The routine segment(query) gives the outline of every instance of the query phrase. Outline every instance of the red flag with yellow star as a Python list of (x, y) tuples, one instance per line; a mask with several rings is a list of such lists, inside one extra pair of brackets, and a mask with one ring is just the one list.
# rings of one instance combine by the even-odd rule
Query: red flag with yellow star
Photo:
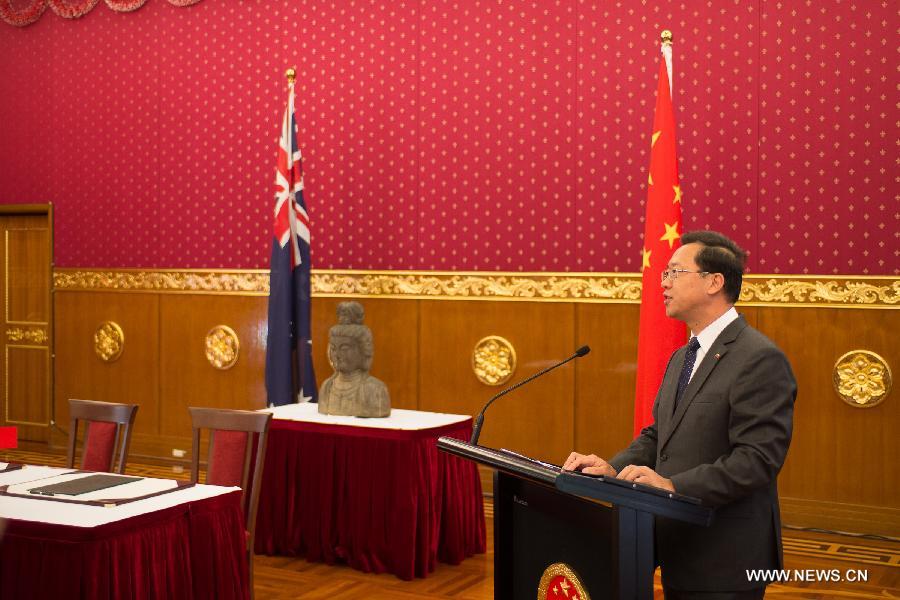
[(681, 204), (682, 194), (679, 182), (677, 165), (674, 111), (670, 90), (671, 44), (664, 34), (663, 57), (660, 62), (659, 82), (651, 142), (651, 152), (642, 265), (642, 283), (635, 406), (634, 433), (636, 437), (641, 429), (652, 423), (652, 407), (668, 361), (672, 353), (686, 342), (686, 326), (681, 322), (666, 316), (661, 287), (661, 276), (675, 249), (679, 248), (682, 229)]

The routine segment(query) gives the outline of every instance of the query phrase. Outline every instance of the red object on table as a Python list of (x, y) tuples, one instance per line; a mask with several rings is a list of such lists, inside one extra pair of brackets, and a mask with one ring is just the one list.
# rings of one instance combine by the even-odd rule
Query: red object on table
[(436, 450), (436, 439), (444, 435), (467, 440), (471, 434), (472, 420), (424, 430), (397, 430), (320, 424), (274, 419), (271, 425), (257, 521), (255, 552), (262, 554), (301, 555), (311, 561), (344, 562), (361, 571), (378, 573), (390, 572), (405, 580), (429, 575), (439, 561), (455, 564), (487, 548), (481, 483), (475, 464)]
[(14, 426), (5, 426), (0, 428), (0, 448), (17, 448), (17, 428)]
[(237, 491), (172, 507), (103, 525), (89, 528), (10, 519), (0, 546), (0, 598), (33, 599), (85, 599), (96, 600), (124, 598), (141, 599), (170, 598), (199, 599), (246, 599), (250, 596), (240, 492)]

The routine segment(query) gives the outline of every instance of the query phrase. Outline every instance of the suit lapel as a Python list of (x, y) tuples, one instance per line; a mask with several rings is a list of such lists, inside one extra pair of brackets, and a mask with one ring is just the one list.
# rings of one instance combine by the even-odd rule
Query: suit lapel
[[(728, 345), (734, 341), (747, 324), (743, 317), (740, 317), (727, 326), (715, 340), (691, 379), (673, 415), (671, 411), (674, 403), (677, 384), (669, 390), (667, 402), (668, 411), (667, 415), (671, 415), (671, 419), (663, 431), (663, 435), (658, 447), (661, 451), (683, 418), (688, 408), (706, 380), (716, 367), (721, 359), (728, 352)], [(681, 362), (683, 364), (683, 352)]]
[(675, 398), (677, 390), (678, 378), (684, 359), (686, 352), (686, 345), (677, 350), (671, 361), (671, 365), (678, 367), (668, 369), (666, 374), (663, 379), (659, 396), (659, 405), (657, 408), (657, 419), (658, 431), (660, 438), (660, 449), (671, 431)]

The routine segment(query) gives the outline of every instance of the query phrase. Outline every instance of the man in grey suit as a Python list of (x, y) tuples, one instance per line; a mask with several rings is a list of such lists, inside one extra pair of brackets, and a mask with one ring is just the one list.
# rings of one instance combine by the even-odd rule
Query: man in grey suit
[(607, 462), (595, 455), (570, 454), (563, 468), (612, 476), (698, 498), (716, 509), (714, 524), (706, 528), (660, 518), (656, 520), (656, 550), (667, 600), (687, 598), (709, 600), (763, 598), (766, 583), (749, 578), (747, 570), (783, 568), (780, 518), (776, 480), (791, 441), (796, 382), (786, 356), (767, 338), (746, 323), (732, 306), (739, 297), (746, 254), (733, 241), (715, 232), (701, 231), (684, 234), (663, 276), (662, 287), (667, 316), (686, 322), (691, 331), (690, 342), (672, 354), (653, 407), (654, 421), (625, 449)]

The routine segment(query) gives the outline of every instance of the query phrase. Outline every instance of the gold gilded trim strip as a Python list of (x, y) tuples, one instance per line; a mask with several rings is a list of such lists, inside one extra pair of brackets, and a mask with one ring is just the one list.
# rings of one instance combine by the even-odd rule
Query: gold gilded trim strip
[(771, 276), (747, 276), (742, 287), (741, 302), (746, 305), (789, 304), (818, 305), (863, 306), (897, 306), (900, 301), (900, 279), (884, 280), (862, 279), (827, 280), (826, 278), (810, 280), (787, 277), (779, 278)]
[(27, 341), (36, 344), (42, 344), (48, 341), (49, 337), (43, 329), (34, 327), (21, 328), (19, 327), (12, 327), (6, 330), (7, 341), (16, 342)]
[(257, 270), (158, 270), (150, 271), (126, 269), (120, 270), (105, 270), (55, 269), (53, 277), (55, 291), (67, 291), (72, 290), (87, 291), (148, 292), (220, 293), (247, 295), (268, 295), (269, 287), (269, 271)]
[(313, 271), (313, 295), (330, 297), (339, 296), (435, 298), (433, 299), (590, 301), (640, 302), (641, 276), (633, 274), (579, 274), (575, 275), (547, 273), (468, 273)]
[[(458, 300), (497, 300), (608, 303), (640, 303), (641, 277), (639, 273), (548, 273), (313, 270), (312, 294), (321, 297), (357, 297)], [(747, 306), (866, 308), (896, 308), (900, 303), (900, 278), (887, 276), (749, 275), (745, 276), (740, 305)], [(264, 296), (269, 292), (268, 270), (169, 270), (147, 271), (133, 269), (107, 270), (56, 269), (54, 273), (55, 291), (94, 291), (220, 294)]]

